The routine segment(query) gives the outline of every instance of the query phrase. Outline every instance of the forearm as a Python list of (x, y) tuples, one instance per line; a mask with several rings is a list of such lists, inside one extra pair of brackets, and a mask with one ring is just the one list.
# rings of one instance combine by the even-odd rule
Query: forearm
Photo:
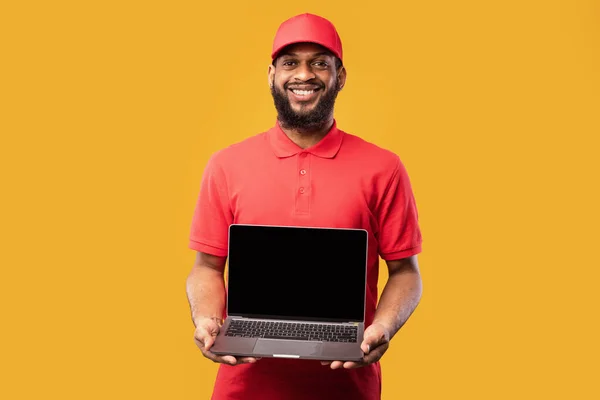
[(384, 326), (389, 333), (391, 339), (406, 322), (416, 308), (420, 300), (422, 291), (422, 284), (418, 268), (413, 266), (407, 266), (394, 272), (390, 275), (382, 293), (375, 315), (373, 323), (379, 323)]
[(201, 317), (211, 317), (222, 318), (225, 307), (225, 286), (222, 273), (209, 268), (194, 267), (187, 278), (186, 287), (188, 300), (190, 307), (192, 320), (196, 323), (197, 319)]

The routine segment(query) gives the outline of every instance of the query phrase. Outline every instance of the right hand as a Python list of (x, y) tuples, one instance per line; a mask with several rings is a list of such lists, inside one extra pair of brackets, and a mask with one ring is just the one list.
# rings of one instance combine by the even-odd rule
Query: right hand
[(223, 356), (214, 354), (210, 350), (220, 330), (220, 325), (214, 319), (206, 317), (201, 317), (195, 321), (196, 328), (194, 335), (194, 341), (205, 357), (217, 363), (221, 363), (233, 366), (248, 363), (254, 363), (261, 358), (247, 357), (236, 357), (228, 355)]

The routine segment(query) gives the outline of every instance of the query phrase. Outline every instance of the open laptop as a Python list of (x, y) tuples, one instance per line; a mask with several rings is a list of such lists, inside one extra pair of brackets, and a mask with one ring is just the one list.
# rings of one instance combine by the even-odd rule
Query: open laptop
[(364, 354), (360, 347), (363, 339), (365, 308), (367, 255), (368, 235), (366, 230), (353, 229), (272, 226), (233, 224), (229, 229), (227, 317), (210, 351), (216, 354), (223, 355), (353, 361), (361, 360)]

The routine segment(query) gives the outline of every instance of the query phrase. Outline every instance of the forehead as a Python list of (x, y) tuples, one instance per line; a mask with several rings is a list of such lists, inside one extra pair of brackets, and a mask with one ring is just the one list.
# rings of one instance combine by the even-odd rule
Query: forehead
[(335, 57), (329, 50), (322, 46), (314, 43), (298, 43), (287, 46), (280, 51), (278, 56), (280, 57), (284, 56), (313, 57), (319, 55), (323, 55), (331, 57)]

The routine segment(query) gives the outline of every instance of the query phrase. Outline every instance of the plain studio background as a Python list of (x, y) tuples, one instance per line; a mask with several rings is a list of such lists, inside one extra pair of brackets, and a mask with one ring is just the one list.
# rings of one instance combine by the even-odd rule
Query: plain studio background
[(209, 398), (217, 366), (204, 358), (194, 345), (184, 283), (195, 254), (187, 248), (189, 228), (204, 165), (214, 151), (272, 127), (276, 118), (267, 84), (270, 47), (278, 24), (299, 12), (318, 13), (334, 21), (342, 37), (348, 80), (335, 109), (340, 128), (398, 153), (407, 167), (415, 191), (424, 241), (420, 259), (425, 295), (414, 316), (393, 341), (383, 360), (383, 399), (598, 399), (598, 311), (598, 135), (600, 131), (600, 6), (597, 1), (530, 1), (326, 2), (290, 2), (107, 1), (5, 2), (0, 6), (1, 262), (0, 397), (8, 399), (172, 399)]

